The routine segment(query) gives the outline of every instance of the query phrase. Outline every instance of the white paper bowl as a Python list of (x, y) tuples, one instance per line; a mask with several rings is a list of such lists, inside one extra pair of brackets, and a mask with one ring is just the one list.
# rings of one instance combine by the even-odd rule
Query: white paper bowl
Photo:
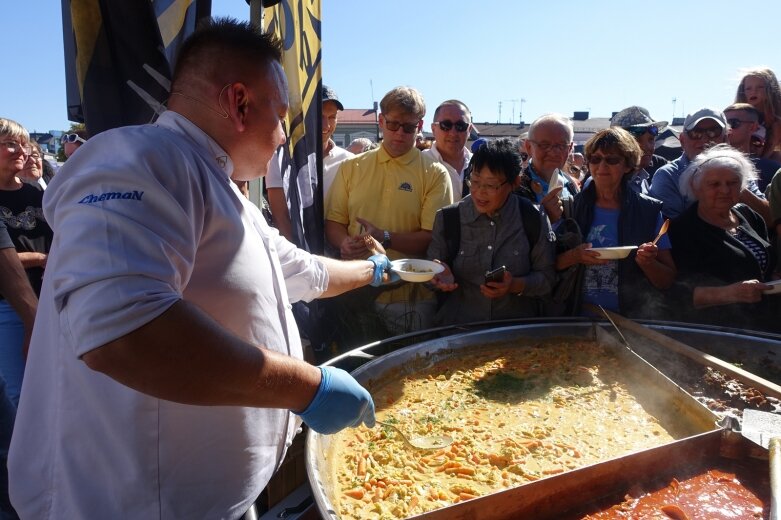
[(431, 280), (435, 275), (444, 271), (444, 267), (440, 264), (432, 261), (419, 259), (400, 259), (391, 262), (391, 270), (397, 273), (402, 280), (410, 282), (425, 282)]
[(773, 294), (781, 294), (781, 280), (774, 280), (776, 281), (765, 282), (765, 284), (771, 286), (771, 288), (764, 291), (763, 292), (768, 295)]
[(637, 249), (637, 246), (623, 246), (619, 247), (615, 247), (593, 248), (589, 250), (598, 252), (600, 259), (612, 260), (623, 259), (627, 257), (632, 251)]

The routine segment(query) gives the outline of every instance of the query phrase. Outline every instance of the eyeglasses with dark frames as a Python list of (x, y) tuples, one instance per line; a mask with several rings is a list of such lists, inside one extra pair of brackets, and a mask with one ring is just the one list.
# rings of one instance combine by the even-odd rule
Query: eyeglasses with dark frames
[(587, 158), (589, 164), (595, 166), (600, 164), (604, 161), (607, 165), (614, 166), (620, 164), (625, 159), (621, 157), (613, 155), (607, 156), (602, 156), (592, 155)]
[(687, 130), (686, 133), (691, 139), (698, 140), (703, 139), (701, 138), (706, 137), (709, 139), (720, 137), (723, 133), (723, 129), (719, 126), (715, 127), (700, 129), (695, 129)]
[(385, 124), (385, 128), (391, 132), (395, 132), (402, 128), (405, 134), (410, 134), (416, 133), (420, 122), (414, 123), (403, 123), (396, 121), (391, 121), (384, 117)]
[(469, 127), (469, 123), (462, 120), (458, 120), (454, 122), (449, 120), (434, 121), (433, 124), (438, 124), (440, 129), (445, 132), (449, 131), (454, 128), (460, 133), (466, 132)]
[(24, 155), (29, 156), (32, 151), (32, 145), (22, 145), (21, 143), (14, 141), (5, 141), (0, 144), (6, 147), (7, 151), (11, 154), (15, 154), (21, 151)]

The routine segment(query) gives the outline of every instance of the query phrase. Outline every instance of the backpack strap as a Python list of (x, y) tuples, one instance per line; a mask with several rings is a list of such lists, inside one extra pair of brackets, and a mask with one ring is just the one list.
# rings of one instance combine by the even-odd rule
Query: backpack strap
[(452, 270), (454, 260), (457, 255), (460, 244), (460, 236), (461, 232), (459, 208), (457, 204), (452, 204), (442, 209), (444, 229), (444, 233), (447, 249), (447, 256), (444, 260)]
[[(456, 258), (460, 245), (461, 226), (460, 223), (460, 214), (458, 208), (458, 204), (453, 204), (442, 208), (444, 231), (444, 235), (447, 247), (447, 257), (443, 260), (452, 268), (454, 259)], [(539, 210), (533, 203), (524, 197), (514, 194), (510, 195), (516, 199), (522, 220), (524, 229), (531, 248), (537, 243), (540, 237), (542, 224)]]
[(525, 197), (513, 194), (516, 197), (524, 229), (531, 249), (536, 244), (540, 237), (541, 229), (541, 216), (537, 207)]

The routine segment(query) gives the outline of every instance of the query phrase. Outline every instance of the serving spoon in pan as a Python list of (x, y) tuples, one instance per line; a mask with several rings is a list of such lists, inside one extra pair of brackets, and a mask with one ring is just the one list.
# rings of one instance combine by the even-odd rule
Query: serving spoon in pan
[(391, 428), (397, 432), (408, 445), (416, 449), (425, 450), (441, 449), (448, 446), (453, 443), (453, 439), (449, 436), (444, 435), (422, 436), (417, 435), (408, 437), (402, 430), (393, 423), (380, 421), (376, 421), (377, 424)]

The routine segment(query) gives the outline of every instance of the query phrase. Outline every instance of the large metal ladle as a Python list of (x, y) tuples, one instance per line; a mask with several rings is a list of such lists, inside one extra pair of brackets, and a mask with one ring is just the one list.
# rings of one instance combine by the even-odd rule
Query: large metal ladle
[(380, 421), (376, 421), (377, 424), (391, 428), (397, 432), (408, 445), (416, 449), (425, 450), (441, 449), (448, 446), (453, 443), (453, 439), (451, 437), (444, 435), (422, 436), (412, 436), (408, 437), (402, 430), (393, 423)]

